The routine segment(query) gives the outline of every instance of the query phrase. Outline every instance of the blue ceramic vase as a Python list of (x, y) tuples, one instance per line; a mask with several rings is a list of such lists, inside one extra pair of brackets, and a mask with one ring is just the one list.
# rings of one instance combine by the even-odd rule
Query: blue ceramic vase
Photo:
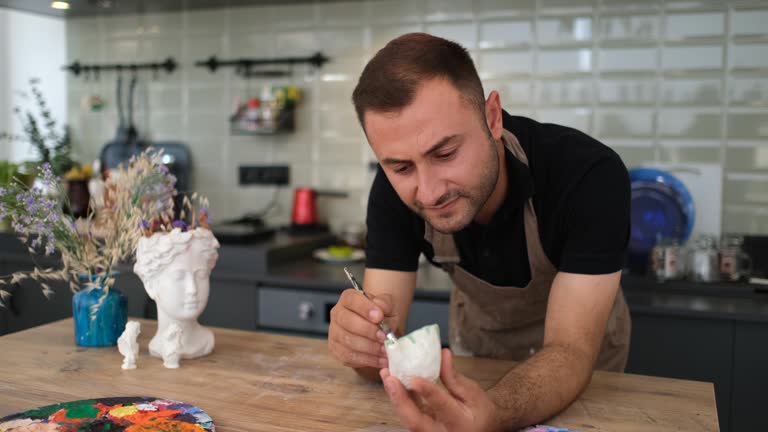
[[(88, 347), (116, 346), (117, 340), (124, 330), (127, 320), (127, 297), (121, 292), (113, 287), (109, 289), (103, 302), (98, 309), (94, 317), (91, 316), (92, 306), (97, 304), (105, 294), (102, 282), (100, 286), (97, 276), (92, 276), (92, 280), (97, 284), (84, 287), (73, 296), (73, 314), (75, 330), (75, 341), (77, 345)], [(84, 284), (88, 280), (88, 276), (81, 276), (81, 280)]]

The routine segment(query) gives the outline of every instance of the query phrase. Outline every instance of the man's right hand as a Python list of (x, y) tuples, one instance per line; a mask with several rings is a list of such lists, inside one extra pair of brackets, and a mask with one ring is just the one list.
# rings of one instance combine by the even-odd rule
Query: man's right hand
[(383, 343), (386, 338), (383, 332), (378, 325), (383, 319), (392, 317), (393, 310), (390, 295), (384, 295), (376, 297), (369, 294), (371, 299), (367, 298), (353, 289), (347, 289), (341, 295), (337, 303), (330, 312), (331, 319), (328, 337), (329, 349), (334, 357), (346, 366), (354, 368), (370, 367), (380, 369), (388, 366), (387, 358)]

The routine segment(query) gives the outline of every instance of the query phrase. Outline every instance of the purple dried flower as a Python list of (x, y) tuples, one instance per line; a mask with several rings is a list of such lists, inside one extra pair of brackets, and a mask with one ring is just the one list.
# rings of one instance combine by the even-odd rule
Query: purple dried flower
[(50, 255), (54, 253), (55, 251), (55, 247), (53, 243), (54, 242), (49, 241), (46, 246), (45, 249), (45, 253), (46, 255)]
[(6, 193), (6, 189), (4, 187), (0, 187), (0, 197), (4, 196)]
[(50, 164), (44, 163), (40, 169), (42, 180), (42, 182), (49, 185), (53, 185), (60, 182), (60, 179), (53, 174)]
[(25, 201), (25, 210), (30, 213), (33, 214), (37, 212), (37, 209), (35, 205), (35, 201), (34, 198), (30, 197)]
[(12, 226), (15, 232), (16, 231), (18, 233), (24, 233), (25, 230), (23, 225), (18, 222), (17, 220), (13, 220), (12, 222)]
[(145, 220), (141, 220), (138, 225), (138, 228), (142, 230), (145, 230), (150, 228), (150, 224), (149, 222)]
[(187, 224), (183, 221), (179, 220), (175, 220), (174, 222), (173, 220), (172, 226), (175, 228), (180, 228), (182, 232), (186, 232), (187, 230)]

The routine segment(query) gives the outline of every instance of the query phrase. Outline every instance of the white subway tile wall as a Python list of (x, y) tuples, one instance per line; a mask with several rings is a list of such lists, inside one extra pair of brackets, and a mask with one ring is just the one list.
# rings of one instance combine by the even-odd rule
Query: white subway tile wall
[[(218, 220), (261, 211), (273, 197), (275, 187), (237, 186), (238, 165), (283, 163), (291, 165), (291, 185), (347, 190), (349, 198), (321, 198), (320, 213), (337, 231), (345, 224), (363, 222), (372, 173), (367, 166), (375, 159), (360, 128), (349, 97), (367, 60), (390, 39), (407, 32), (425, 31), (460, 42), (469, 49), (487, 90), (499, 90), (503, 105), (513, 113), (579, 128), (612, 146), (630, 167), (649, 161), (720, 163), (725, 169), (723, 231), (768, 234), (768, 0), (695, 1), (633, 0), (371, 0), (328, 3), (229, 8), (172, 13), (68, 19), (68, 56), (72, 62), (159, 61), (171, 56), (181, 63), (173, 75), (141, 73), (137, 90), (135, 122), (151, 140), (183, 140), (193, 149), (195, 189), (209, 197)], [(102, 146), (114, 136), (117, 120), (114, 74), (103, 73), (98, 77), (69, 77), (69, 113), (80, 155), (95, 159)], [(259, 94), (263, 85), (296, 82), (305, 93), (297, 114), (297, 131), (286, 136), (231, 136), (227, 120), (236, 101)], [(318, 71), (295, 65), (293, 78), (240, 78), (228, 67), (212, 72), (193, 63), (210, 57), (227, 58), (308, 55), (320, 49), (333, 59)], [(278, 189), (277, 205), (270, 213), (270, 222), (287, 223), (291, 211), (292, 189)], [(83, 100), (97, 94), (107, 102), (101, 111), (91, 112)]]

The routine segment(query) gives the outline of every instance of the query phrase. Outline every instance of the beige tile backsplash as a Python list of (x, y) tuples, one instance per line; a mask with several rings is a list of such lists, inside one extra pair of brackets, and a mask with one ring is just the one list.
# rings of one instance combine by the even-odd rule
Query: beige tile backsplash
[[(425, 31), (458, 41), (469, 48), (488, 91), (498, 89), (504, 106), (513, 113), (576, 127), (614, 147), (630, 168), (645, 161), (721, 163), (725, 169), (723, 230), (768, 234), (768, 4), (766, 0), (697, 1), (583, 0), (371, 0), (363, 1), (217, 9), (174, 13), (72, 19), (68, 21), (68, 54), (72, 62), (160, 61), (172, 55), (180, 64), (173, 75), (141, 73), (136, 99), (136, 123), (153, 140), (183, 140), (193, 149), (195, 189), (210, 197), (217, 220), (263, 210), (276, 188), (237, 186), (238, 165), (284, 163), (291, 165), (292, 185), (349, 190), (350, 198), (321, 198), (321, 215), (335, 228), (364, 221), (366, 197), (372, 176), (367, 164), (373, 159), (350, 102), (351, 93), (365, 63), (386, 41), (406, 32)], [(236, 100), (259, 94), (262, 85), (290, 82), (300, 85), (306, 95), (297, 113), (297, 131), (286, 136), (231, 136), (227, 120)], [(114, 75), (106, 73), (99, 80), (69, 77), (69, 115), (80, 154), (95, 159), (102, 145), (113, 137), (117, 126)], [(220, 58), (308, 55), (320, 49), (333, 60), (316, 73), (304, 66), (295, 66), (293, 79), (242, 79), (229, 67), (213, 73), (192, 64), (214, 55)], [(292, 188), (278, 190), (277, 203), (269, 217), (274, 223), (287, 223), (291, 212)], [(87, 112), (80, 102), (88, 95), (100, 95), (107, 103), (101, 112)]]

